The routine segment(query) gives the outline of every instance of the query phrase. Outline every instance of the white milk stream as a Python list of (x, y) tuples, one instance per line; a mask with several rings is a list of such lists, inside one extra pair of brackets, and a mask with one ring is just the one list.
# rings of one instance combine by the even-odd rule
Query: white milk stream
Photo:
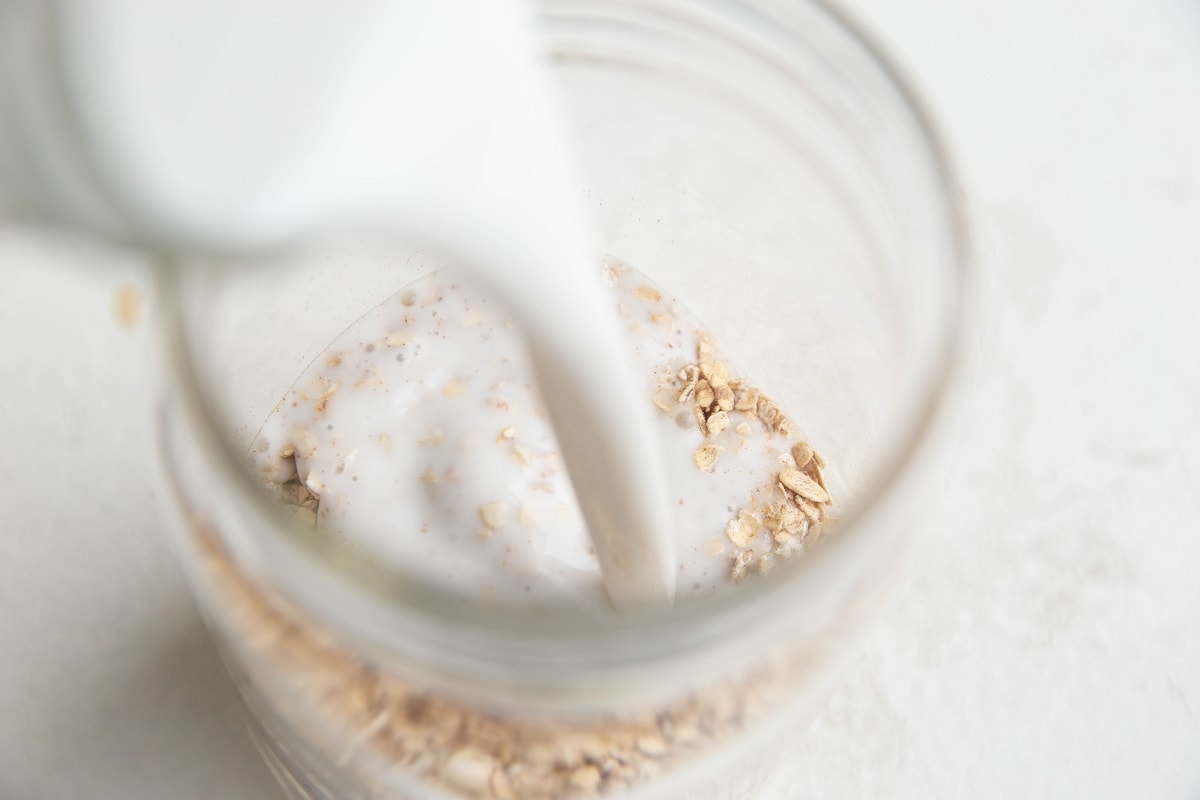
[(311, 235), (361, 230), (418, 235), (445, 249), (510, 306), (526, 335), (537, 378), (591, 537), (609, 597), (618, 608), (673, 600), (675, 565), (661, 458), (651, 441), (650, 411), (620, 347), (620, 324), (596, 286), (592, 243), (540, 59), (532, 6), (525, 2), (362, 2), (352, 9), (321, 2), (142, 2), (138, 0), (76, 0), (57, 4), (18, 4), (3, 11), (5, 75), (40, 75), (41, 85), (3, 84), (0, 111), (10, 115), (0, 138), (0, 163), (8, 177), (6, 205), (172, 252), (257, 250), (289, 245)]

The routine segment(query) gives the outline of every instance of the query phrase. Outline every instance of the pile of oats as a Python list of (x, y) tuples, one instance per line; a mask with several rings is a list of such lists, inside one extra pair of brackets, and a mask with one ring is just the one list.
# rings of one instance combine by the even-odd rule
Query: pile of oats
[[(754, 573), (764, 574), (772, 570), (780, 560), (798, 555), (818, 540), (830, 523), (828, 508), (832, 501), (823, 473), (825, 462), (807, 440), (800, 439), (790, 446), (790, 456), (785, 456), (772, 488), (779, 500), (760, 508), (756, 495), (749, 499), (750, 507), (738, 510), (725, 526), (725, 536), (736, 549), (731, 559), (729, 578), (737, 583)], [(692, 455), (697, 469), (712, 470), (718, 462), (722, 448), (710, 440), (733, 426), (740, 447), (754, 435), (795, 437), (797, 428), (770, 398), (741, 379), (730, 378), (728, 364), (718, 358), (710, 336), (701, 333), (696, 350), (697, 362), (683, 367), (676, 376), (675, 402), (690, 408), (705, 439)], [(668, 414), (675, 409), (658, 397), (654, 403)], [(765, 553), (761, 546), (770, 540)]]
[(276, 596), (270, 596), (233, 561), (209, 522), (192, 520), (200, 560), (215, 587), (221, 615), (231, 630), (242, 670), (271, 705), (284, 715), (292, 731), (281, 743), (286, 747), (300, 735), (304, 748), (331, 754), (324, 768), (335, 770), (353, 785), (354, 796), (373, 796), (387, 785), (386, 772), (397, 771), (461, 797), (482, 800), (576, 800), (629, 789), (654, 779), (729, 740), (781, 705), (793, 690), (799, 665), (783, 653), (761, 653), (749, 672), (698, 688), (663, 708), (575, 721), (530, 715), (508, 716), (484, 711), (437, 692), (429, 691), (365, 661), (340, 645), (324, 626)]

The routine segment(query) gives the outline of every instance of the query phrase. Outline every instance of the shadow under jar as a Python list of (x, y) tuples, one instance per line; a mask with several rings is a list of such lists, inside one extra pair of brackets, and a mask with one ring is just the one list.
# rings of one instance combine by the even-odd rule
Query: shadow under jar
[(695, 313), (731, 360), (792, 414), (837, 474), (837, 525), (818, 548), (762, 577), (660, 613), (609, 615), (566, 609), (525, 610), (466, 602), (419, 570), (391, 564), (290, 521), (245, 464), (253, 436), (304, 369), (349, 325), (407, 284), (444, 265), (435, 248), (392, 242), (383, 250), (350, 240), (289, 257), (285, 263), (161, 272), (169, 379), (162, 407), (161, 446), (179, 512), (175, 538), (196, 595), (245, 701), (254, 737), (282, 785), (295, 798), (399, 798), (748, 797), (774, 764), (763, 744), (805, 724), (904, 568), (906, 547), (919, 521), (955, 358), (965, 270), (960, 213), (943, 156), (913, 98), (874, 48), (836, 13), (819, 3), (554, 0), (542, 6), (555, 74), (603, 251), (641, 270)]

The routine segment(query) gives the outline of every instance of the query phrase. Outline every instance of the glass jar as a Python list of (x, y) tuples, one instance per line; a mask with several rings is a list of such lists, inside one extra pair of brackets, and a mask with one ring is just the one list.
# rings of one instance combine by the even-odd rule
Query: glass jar
[(439, 585), (288, 522), (243, 466), (250, 439), (305, 366), (356, 318), (443, 261), (429, 244), (340, 242), (253, 268), (162, 271), (169, 378), (161, 416), (161, 443), (169, 483), (178, 502), (177, 544), (195, 593), (244, 698), (256, 740), (280, 781), (295, 798), (495, 798), (749, 796), (762, 764), (749, 758), (782, 727), (803, 724), (903, 570), (911, 535), (918, 527), (956, 354), (965, 277), (963, 225), (946, 161), (919, 107), (879, 51), (838, 13), (820, 3), (554, 0), (542, 6), (553, 63), (604, 250), (641, 270), (691, 308), (734, 361), (795, 415), (831, 465), (838, 488), (838, 528), (810, 553), (755, 581), (663, 613), (606, 617), (563, 610), (532, 615), (457, 602)]

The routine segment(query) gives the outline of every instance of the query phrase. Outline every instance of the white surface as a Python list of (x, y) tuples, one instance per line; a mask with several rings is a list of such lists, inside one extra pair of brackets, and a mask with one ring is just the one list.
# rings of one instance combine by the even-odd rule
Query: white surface
[[(967, 426), (957, 441), (956, 469), (930, 516), (928, 544), (913, 580), (811, 730), (796, 732), (789, 759), (769, 781), (770, 797), (1200, 797), (1200, 499), (1200, 357), (1200, 7), (1190, 1), (1006, 3), (860, 0), (853, 5), (908, 67), (948, 132), (972, 202), (984, 300)], [(0, 494), (6, 514), (0, 537), (0, 798), (278, 798), (241, 727), (234, 698), (159, 529), (151, 464), (148, 325), (121, 330), (112, 309), (116, 288), (141, 276), (133, 266), (87, 274), (76, 268), (77, 252), (7, 232), (0, 235)]]

